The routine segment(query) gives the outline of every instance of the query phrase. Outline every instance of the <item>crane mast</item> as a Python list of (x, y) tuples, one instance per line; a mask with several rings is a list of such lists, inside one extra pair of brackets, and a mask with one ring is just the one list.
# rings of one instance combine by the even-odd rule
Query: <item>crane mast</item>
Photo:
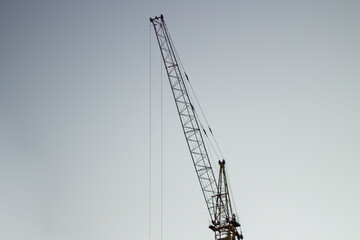
[(219, 161), (220, 168), (218, 182), (216, 180), (214, 173), (201, 131), (194, 107), (192, 103), (186, 86), (184, 80), (184, 75), (181, 71), (167, 27), (165, 23), (163, 15), (159, 17), (149, 18), (154, 28), (161, 54), (177, 109), (183, 131), (187, 144), (195, 169), (212, 223), (209, 227), (215, 234), (215, 240), (235, 240), (235, 238), (242, 239), (242, 234), (236, 228), (241, 226), (237, 221), (232, 209), (231, 204), (225, 169), (225, 160)]

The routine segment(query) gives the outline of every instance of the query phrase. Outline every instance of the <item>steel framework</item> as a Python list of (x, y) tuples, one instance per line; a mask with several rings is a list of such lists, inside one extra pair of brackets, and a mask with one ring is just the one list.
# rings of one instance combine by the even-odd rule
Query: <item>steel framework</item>
[(234, 240), (235, 236), (242, 239), (242, 235), (235, 229), (241, 225), (236, 220), (232, 211), (224, 166), (226, 161), (219, 161), (220, 167), (219, 183), (217, 183), (210, 161), (209, 157), (197, 118), (184, 81), (183, 75), (177, 60), (174, 49), (163, 15), (159, 17), (149, 18), (154, 28), (157, 40), (173, 95), (183, 131), (203, 194), (210, 216), (212, 224), (209, 228), (214, 231), (216, 240)]

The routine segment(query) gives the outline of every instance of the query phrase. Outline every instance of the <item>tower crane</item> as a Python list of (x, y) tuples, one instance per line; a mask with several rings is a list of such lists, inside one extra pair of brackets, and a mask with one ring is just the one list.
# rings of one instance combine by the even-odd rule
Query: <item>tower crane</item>
[(200, 128), (199, 121), (194, 107), (191, 101), (187, 87), (184, 80), (184, 76), (188, 81), (188, 76), (180, 68), (174, 45), (171, 40), (163, 15), (159, 17), (149, 18), (153, 26), (161, 54), (173, 95), (183, 131), (186, 141), (195, 169), (201, 188), (211, 220), (211, 225), (208, 227), (214, 232), (215, 240), (230, 240), (243, 239), (243, 237), (237, 217), (232, 207), (225, 167), (225, 160), (219, 160), (219, 174), (217, 180), (212, 167), (202, 132)]

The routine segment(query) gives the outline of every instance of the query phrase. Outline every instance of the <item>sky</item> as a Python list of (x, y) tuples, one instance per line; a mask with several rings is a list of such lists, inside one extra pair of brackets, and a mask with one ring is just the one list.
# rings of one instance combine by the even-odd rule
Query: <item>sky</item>
[(19, 240), (41, 240), (186, 239), (213, 239), (212, 231), (208, 229), (209, 217), (184, 138), (159, 53), (149, 18), (163, 14), (176, 48), (226, 160), (231, 186), (245, 239), (254, 240), (340, 239), (355, 240), (360, 239), (360, 93), (360, 2), (353, 0), (338, 1), (330, 0), (295, 1), (291, 0), (181, 1), (117, 1), (113, 0), (13, 1), (3, 0), (0, 4), (0, 239)]

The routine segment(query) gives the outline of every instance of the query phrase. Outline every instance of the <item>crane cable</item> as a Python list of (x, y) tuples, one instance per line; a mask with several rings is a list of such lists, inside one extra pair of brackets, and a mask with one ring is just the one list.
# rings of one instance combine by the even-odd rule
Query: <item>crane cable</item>
[[(200, 125), (203, 130), (205, 135), (205, 139), (207, 139), (210, 144), (211, 148), (208, 149), (212, 148), (219, 161), (219, 156), (220, 154), (223, 160), (224, 159), (225, 159), (223, 154), (218, 143), (212, 130), (209, 123), (208, 122), (200, 103), (196, 95), (193, 87), (186, 72), (183, 64), (171, 37), (171, 35), (166, 25), (166, 23), (164, 26), (167, 32), (168, 32), (169, 40), (173, 46), (174, 52), (180, 64), (180, 66), (187, 80), (188, 81), (183, 81), (185, 85), (191, 86), (190, 87), (191, 91), (196, 101), (195, 101), (199, 107), (201, 114), (204, 119), (211, 134), (213, 140), (219, 153), (219, 154), (217, 152), (203, 126), (201, 122), (201, 120), (196, 110), (193, 105), (194, 112), (198, 120)], [(238, 219), (237, 207), (236, 209), (236, 203), (234, 199), (232, 188), (230, 182), (229, 174), (227, 174), (227, 170), (225, 169), (228, 180), (229, 178), (228, 185), (228, 189), (229, 187), (231, 201), (233, 202), (235, 214)], [(189, 94), (190, 101), (193, 103), (192, 96)], [(212, 155), (210, 150), (210, 154), (212, 160), (213, 159)], [(214, 164), (212, 165), (216, 166), (218, 165)]]
[[(200, 111), (207, 125), (213, 139), (220, 154), (223, 160), (224, 158), (224, 157), (218, 143), (217, 142), (212, 130), (210, 126), (204, 113), (200, 103), (197, 97), (190, 81), (188, 80), (188, 85), (189, 85), (193, 95), (194, 95), (195, 98), (198, 106), (199, 106)], [(185, 71), (184, 69), (184, 72), (186, 75)], [(186, 78), (188, 79), (188, 77)], [(206, 135), (207, 137), (207, 134)]]
[[(188, 81), (191, 89), (195, 97), (197, 103), (205, 120), (207, 125), (208, 125), (209, 130), (218, 149), (223, 160), (224, 158), (224, 157), (218, 144), (212, 130), (209, 125), (205, 115), (197, 98), (190, 81)], [(236, 207), (236, 203), (234, 199), (233, 193), (230, 180), (229, 175), (227, 172), (226, 167), (225, 169), (228, 180), (228, 189), (229, 187), (231, 201), (233, 202), (235, 215), (238, 216), (237, 208)], [(220, 159), (217, 153), (216, 152), (214, 147), (206, 132), (196, 111), (194, 109), (194, 111), (205, 134), (206, 138), (207, 140), (208, 138), (211, 147), (215, 152), (216, 155), (218, 159)], [(188, 79), (188, 76), (186, 75), (187, 79)], [(186, 74), (185, 70), (184, 72)], [(215, 166), (217, 166), (216, 163)]]
[(152, 191), (151, 193), (152, 181), (151, 183), (152, 174), (151, 176), (152, 170), (152, 120), (152, 72), (151, 57), (152, 59), (151, 44), (151, 22), (149, 25), (149, 59), (150, 57), (149, 66), (149, 116), (149, 187), (148, 185), (149, 190), (148, 195), (149, 193), (148, 199), (149, 203), (148, 208), (149, 208), (148, 213), (149, 217), (148, 221), (148, 239), (151, 240), (151, 199)]
[[(212, 131), (209, 125), (203, 112), (200, 104), (197, 98), (194, 90), (192, 87), (180, 57), (175, 46), (175, 45), (172, 40), (171, 35), (166, 25), (166, 23), (164, 26), (167, 32), (169, 33), (168, 36), (174, 51), (176, 59), (178, 60), (180, 64), (179, 69), (181, 69), (187, 80), (188, 81), (182, 81), (187, 89), (190, 87), (186, 87), (186, 85), (190, 84), (190, 86), (191, 92), (188, 92), (188, 96), (190, 100), (191, 103), (197, 103), (201, 111), (202, 115), (206, 122), (208, 126), (209, 131), (212, 133)], [(194, 106), (193, 105), (193, 110), (196, 116), (196, 118), (205, 135), (205, 140), (209, 140), (205, 143), (208, 147), (210, 143), (210, 145), (209, 150), (211, 150), (212, 149), (217, 158), (217, 160), (221, 160), (220, 159), (219, 155), (221, 155), (222, 160), (224, 158), (218, 145), (216, 141), (215, 142), (217, 149), (217, 151), (212, 142), (213, 142), (209, 137), (201, 121), (201, 119), (197, 113), (197, 112)], [(212, 154), (211, 151), (208, 152), (210, 152), (210, 156), (209, 157), (213, 167), (215, 167), (216, 171), (218, 171), (219, 170)], [(195, 102), (192, 98), (191, 91), (195, 98)]]
[[(220, 154), (223, 160), (224, 159), (224, 155), (223, 155), (218, 143), (210, 126), (205, 115), (200, 103), (196, 95), (188, 76), (186, 73), (184, 66), (178, 53), (175, 45), (172, 40), (171, 35), (166, 25), (165, 24), (166, 31), (169, 32), (168, 37), (169, 35), (169, 40), (171, 43), (173, 47), (174, 51), (182, 69), (182, 71), (184, 74), (187, 80), (188, 81), (184, 81), (184, 84), (190, 86), (191, 91), (195, 98), (195, 101), (191, 100), (192, 103), (196, 102), (199, 107), (201, 113), (207, 125), (212, 137), (219, 152), (219, 156)], [(192, 98), (189, 93), (189, 97), (190, 99)], [(201, 122), (200, 118), (198, 117), (199, 122)], [(208, 137), (206, 133), (206, 137)], [(210, 138), (209, 141), (211, 141)]]
[(162, 240), (163, 236), (163, 70), (162, 59), (160, 56), (160, 68), (161, 66), (160, 73), (161, 77), (160, 78), (160, 93), (161, 91), (160, 98), (160, 123), (161, 127), (160, 128), (160, 146), (161, 150), (160, 151), (161, 170), (160, 179), (161, 177), (160, 203), (161, 207), (160, 212), (160, 240)]
[[(208, 122), (200, 103), (196, 95), (193, 87), (186, 72), (180, 57), (174, 44), (171, 38), (171, 34), (169, 34), (169, 39), (174, 49), (174, 51), (179, 62), (183, 72), (187, 80), (183, 83), (189, 86), (193, 95), (195, 98), (196, 102), (205, 121), (211, 134), (213, 140), (223, 160), (224, 156), (217, 141), (213, 132)], [(213, 145), (211, 140), (205, 130), (201, 122), (201, 120), (194, 107), (194, 111), (201, 127), (203, 130), (208, 141), (209, 142), (211, 147), (215, 153), (216, 156), (219, 160), (219, 156)], [(233, 203), (236, 216), (238, 216), (236, 205), (233, 194), (232, 188), (230, 183), (229, 174), (227, 174), (228, 179), (229, 179), (228, 183), (228, 187), (230, 192), (230, 197)], [(168, 31), (169, 33), (169, 31), (165, 25), (166, 31)], [(189, 98), (191, 99), (192, 98), (189, 93)], [(191, 102), (195, 102), (193, 101), (191, 100)], [(217, 166), (216, 163), (215, 166)]]

